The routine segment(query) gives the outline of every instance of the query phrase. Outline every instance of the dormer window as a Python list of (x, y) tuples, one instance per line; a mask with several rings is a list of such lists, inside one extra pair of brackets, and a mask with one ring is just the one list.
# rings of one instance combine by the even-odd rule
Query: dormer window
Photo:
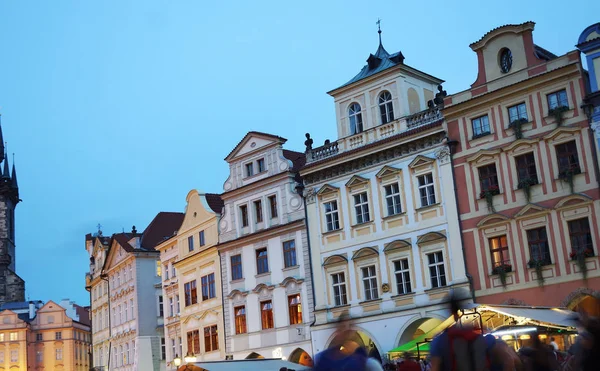
[(353, 103), (348, 107), (348, 112), (350, 127), (350, 134), (353, 135), (359, 133), (363, 131), (363, 123), (362, 119), (361, 106), (357, 103)]
[(245, 165), (245, 169), (246, 177), (250, 177), (254, 175), (254, 170), (253, 163), (248, 163)]
[(394, 120), (393, 108), (392, 99), (392, 94), (387, 91), (383, 91), (379, 96), (379, 105), (381, 120), (381, 124), (385, 124)]

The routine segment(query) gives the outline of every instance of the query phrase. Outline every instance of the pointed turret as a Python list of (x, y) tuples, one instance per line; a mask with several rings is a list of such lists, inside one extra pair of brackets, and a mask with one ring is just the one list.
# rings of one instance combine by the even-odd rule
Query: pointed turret
[(6, 159), (5, 153), (6, 149), (5, 148), (3, 136), (2, 132), (1, 121), (1, 114), (0, 116), (0, 162)]
[(10, 172), (6, 150), (5, 148), (4, 156), (4, 160), (3, 173), (2, 178), (6, 179), (10, 179)]
[(11, 187), (14, 189), (18, 189), (18, 184), (17, 180), (16, 167), (13, 159), (12, 173), (11, 180)]

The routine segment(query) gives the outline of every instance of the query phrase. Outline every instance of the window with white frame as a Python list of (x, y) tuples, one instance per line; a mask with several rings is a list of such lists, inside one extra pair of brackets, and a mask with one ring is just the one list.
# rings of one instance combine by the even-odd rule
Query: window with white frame
[(446, 286), (446, 277), (444, 263), (443, 254), (442, 250), (434, 253), (427, 254), (428, 261), (428, 265), (430, 276), (431, 284), (432, 288), (436, 288)]
[(169, 297), (169, 316), (172, 317), (174, 316), (174, 301), (173, 297)]
[(510, 125), (511, 124), (520, 120), (527, 121), (528, 121), (528, 117), (527, 112), (526, 105), (525, 103), (521, 103), (510, 107), (508, 107), (509, 121)]
[(333, 297), (335, 306), (347, 305), (348, 302), (347, 297), (347, 292), (346, 285), (345, 276), (344, 272), (337, 273), (331, 274), (332, 283), (333, 291)]
[(339, 216), (337, 201), (333, 200), (335, 201), (325, 202), (324, 205), (326, 224), (327, 231), (331, 231), (340, 229)]
[(354, 199), (354, 204), (356, 216), (356, 223), (361, 224), (370, 221), (369, 209), (367, 192), (363, 192), (352, 196)]
[(488, 115), (484, 115), (482, 116), (481, 116), (471, 120), (472, 125), (473, 137), (474, 138), (476, 138), (490, 134), (491, 132), (490, 128)]
[(348, 113), (350, 128), (350, 134), (353, 135), (359, 133), (363, 131), (363, 123), (362, 119), (361, 106), (357, 103), (352, 103), (348, 109)]
[(392, 95), (387, 91), (383, 91), (379, 96), (378, 100), (380, 112), (381, 122), (383, 125), (394, 120), (393, 106), (392, 99)]
[(365, 267), (361, 267), (363, 285), (364, 291), (365, 301), (373, 300), (378, 298), (378, 289), (376, 273), (376, 267), (373, 265)]
[(421, 207), (432, 205), (436, 203), (435, 188), (434, 189), (433, 174), (428, 172), (427, 174), (421, 175), (417, 177), (418, 183), (419, 195), (420, 197)]
[(396, 183), (389, 184), (384, 186), (385, 196), (387, 211), (388, 216), (399, 214), (402, 212), (401, 205), (401, 201), (399, 185), (396, 181)]
[(396, 280), (397, 292), (398, 295), (406, 294), (412, 292), (411, 285), (409, 267), (409, 263), (408, 258), (405, 258), (394, 261), (394, 271)]
[(561, 90), (547, 95), (548, 110), (549, 109), (550, 110), (562, 107), (569, 107), (567, 95), (565, 88)]

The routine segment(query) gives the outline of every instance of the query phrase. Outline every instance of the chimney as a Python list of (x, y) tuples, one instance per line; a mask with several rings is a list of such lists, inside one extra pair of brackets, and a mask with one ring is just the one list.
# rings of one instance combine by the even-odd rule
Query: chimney
[(30, 320), (34, 318), (37, 309), (34, 302), (32, 301), (30, 301), (29, 304), (29, 318)]

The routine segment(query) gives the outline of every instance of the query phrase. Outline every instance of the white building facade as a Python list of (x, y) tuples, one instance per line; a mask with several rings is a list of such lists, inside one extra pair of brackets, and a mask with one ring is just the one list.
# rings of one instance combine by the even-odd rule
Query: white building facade
[[(313, 351), (317, 353), (330, 346), (340, 346), (342, 339), (350, 337), (358, 344), (367, 348), (371, 356), (382, 359), (387, 352), (438, 326), (448, 315), (446, 297), (451, 288), (461, 288), (467, 294), (469, 285), (463, 260), (451, 164), (440, 108), (444, 94), (440, 86), (441, 80), (406, 65), (402, 53), (389, 54), (380, 43), (378, 51), (367, 60), (368, 64), (352, 81), (328, 93), (334, 97), (337, 118), (338, 140), (313, 149), (311, 140), (307, 134), (307, 163), (300, 172), (304, 181), (315, 288), (315, 322), (312, 328)], [(350, 318), (346, 334), (339, 336), (337, 321), (344, 318)]]
[(283, 150), (284, 138), (268, 134), (250, 131), (226, 158), (230, 168), (230, 175), (224, 185), (223, 201), (224, 209), (219, 225), (219, 248), (224, 297), (225, 339), (227, 356), (234, 359), (255, 358), (284, 358), (297, 363), (308, 365), (312, 364), (312, 353), (309, 327), (312, 320), (313, 295), (303, 200), (297, 189), (300, 184), (297, 171), (304, 163), (304, 154)]

